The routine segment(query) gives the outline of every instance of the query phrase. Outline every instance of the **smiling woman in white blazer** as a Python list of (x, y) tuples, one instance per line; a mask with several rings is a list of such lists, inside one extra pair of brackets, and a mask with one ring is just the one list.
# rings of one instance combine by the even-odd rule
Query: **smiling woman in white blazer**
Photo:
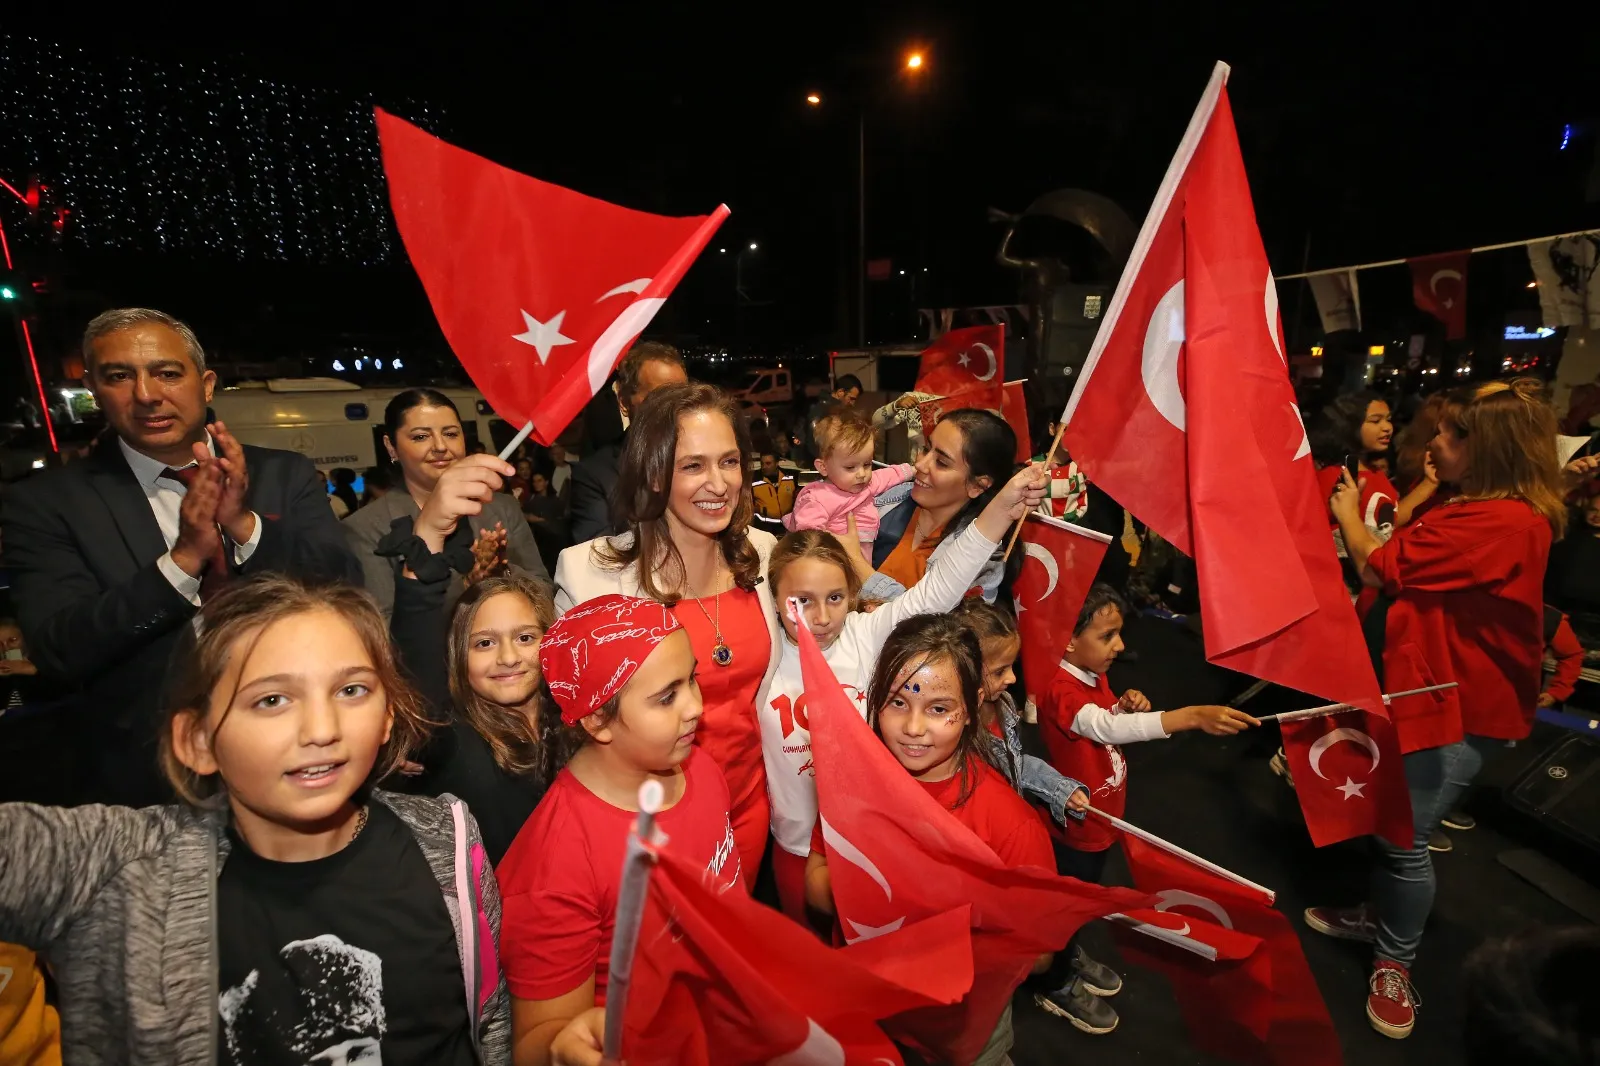
[(768, 839), (769, 809), (757, 711), (776, 670), (783, 641), (770, 586), (763, 578), (776, 538), (750, 526), (754, 509), (747, 469), (751, 447), (744, 419), (729, 396), (713, 386), (692, 383), (658, 388), (640, 405), (629, 431), (612, 500), (614, 516), (627, 530), (620, 536), (590, 540), (561, 552), (555, 575), (557, 612), (610, 592), (667, 603), (689, 634), (698, 662), (697, 677), (705, 705), (695, 742), (721, 767), (729, 787), (732, 829), (747, 892), (752, 886)]

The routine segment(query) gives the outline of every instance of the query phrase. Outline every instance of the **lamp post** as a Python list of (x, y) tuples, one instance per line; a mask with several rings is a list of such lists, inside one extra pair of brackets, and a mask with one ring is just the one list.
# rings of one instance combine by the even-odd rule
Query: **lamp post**
[[(866, 209), (865, 186), (866, 179), (865, 160), (865, 106), (857, 106), (858, 125), (857, 210), (858, 219), (857, 248), (857, 335), (858, 347), (866, 347), (867, 291), (865, 267), (866, 257)], [(925, 57), (921, 51), (912, 51), (905, 57), (903, 68), (906, 73), (914, 76), (925, 69)], [(820, 107), (824, 101), (820, 92), (812, 91), (804, 98), (811, 107)]]

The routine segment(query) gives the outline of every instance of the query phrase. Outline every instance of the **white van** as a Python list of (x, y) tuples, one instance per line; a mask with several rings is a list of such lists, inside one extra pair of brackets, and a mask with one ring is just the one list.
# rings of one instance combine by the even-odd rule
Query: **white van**
[[(215, 391), (210, 407), (242, 443), (297, 452), (310, 458), (323, 471), (343, 466), (358, 471), (388, 461), (382, 442), (384, 407), (404, 388), (368, 389), (336, 378), (293, 378), (241, 383)], [(443, 387), (436, 389), (451, 399), (459, 410), (469, 451), (479, 441), (491, 452), (498, 452), (515, 434), (517, 429), (496, 416), (480, 392), (471, 388)]]

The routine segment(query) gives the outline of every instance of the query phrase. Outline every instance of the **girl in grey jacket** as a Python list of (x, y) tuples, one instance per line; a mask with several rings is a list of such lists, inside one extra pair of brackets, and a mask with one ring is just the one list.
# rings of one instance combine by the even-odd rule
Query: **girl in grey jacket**
[(371, 786), (401, 766), (427, 732), (419, 700), (397, 672), (383, 620), (369, 596), (348, 587), (311, 589), (288, 578), (266, 577), (230, 589), (208, 602), (172, 661), (160, 760), (182, 804), (149, 808), (0, 806), (0, 940), (28, 945), (53, 967), (60, 989), (63, 1055), (66, 1063), (204, 1066), (266, 1062), (353, 1061), (501, 1064), (509, 1061), (508, 1001), (496, 958), (501, 900), (475, 822), (460, 799), (399, 796)]

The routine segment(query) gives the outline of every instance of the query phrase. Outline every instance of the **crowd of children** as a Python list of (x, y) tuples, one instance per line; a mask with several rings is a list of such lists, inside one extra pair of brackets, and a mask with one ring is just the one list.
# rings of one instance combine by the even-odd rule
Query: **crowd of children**
[[(705, 680), (728, 663), (703, 661), (692, 638), (699, 616), (662, 599), (608, 593), (566, 604), (562, 614), (544, 585), (478, 565), (454, 608), (450, 534), (511, 471), (485, 455), (453, 466), (414, 522), (397, 522), (376, 553), (394, 560), (394, 610), (388, 621), (366, 593), (271, 576), (240, 584), (206, 603), (173, 662), (160, 764), (179, 803), (144, 809), (0, 805), (0, 935), (31, 975), (31, 950), (54, 971), (65, 1060), (181, 1064), (369, 1061), (599, 1066), (623, 856), (646, 782), (660, 787), (659, 831), (717, 890), (748, 892), (763, 873), (736, 837), (737, 804), (720, 760), (704, 747)], [(1004, 863), (1101, 883), (1118, 835), (1100, 815), (1123, 816), (1129, 779), (1122, 746), (1193, 730), (1226, 737), (1261, 723), (1243, 711), (1212, 705), (1159, 710), (1139, 691), (1112, 692), (1106, 675), (1122, 650), (1128, 604), (1103, 583), (1090, 589), (1037, 722), (1046, 757), (1025, 753), (1012, 693), (1021, 638), (1010, 608), (970, 594), (1015, 523), (1052, 493), (1048, 466), (1034, 463), (983, 492), (978, 515), (947, 538), (914, 585), (871, 611), (860, 609), (880, 492), (913, 476), (910, 466), (872, 470), (871, 426), (841, 412), (815, 426), (821, 481), (807, 487), (756, 577), (782, 637), (750, 713), (759, 726), (777, 905), (825, 938), (836, 933), (830, 849), (821, 832), (798, 630), (808, 629), (837, 681), (897, 763)], [(1115, 1030), (1122, 976), (1086, 951), (1079, 934), (1034, 966), (1033, 1002), (1090, 1035)], [(1387, 444), (1388, 411), (1361, 397), (1348, 437), (1358, 448)], [(975, 1062), (1004, 1064), (1015, 1037), (1008, 1005)], [(33, 982), (26, 982), (26, 1032), (54, 1032)], [(1376, 518), (1396, 502), (1381, 473), (1362, 467), (1363, 487), (1388, 501), (1362, 507)], [(720, 651), (727, 651), (720, 622), (695, 598)], [(492, 557), (500, 542), (486, 529), (479, 546)]]

